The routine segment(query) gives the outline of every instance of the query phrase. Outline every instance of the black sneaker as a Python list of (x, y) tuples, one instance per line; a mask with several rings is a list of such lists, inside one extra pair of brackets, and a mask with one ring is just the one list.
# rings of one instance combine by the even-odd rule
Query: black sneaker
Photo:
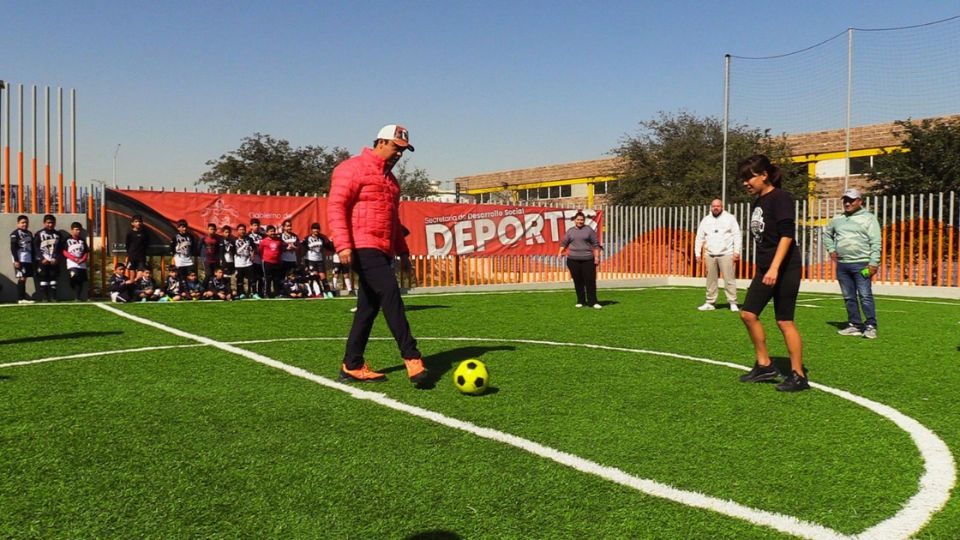
[(739, 377), (740, 382), (760, 382), (771, 381), (777, 378), (779, 374), (772, 363), (766, 366), (762, 366), (757, 363), (755, 363), (754, 367), (746, 374)]
[(808, 380), (806, 377), (801, 375), (794, 371), (792, 371), (790, 375), (780, 384), (776, 386), (776, 391), (787, 392), (796, 392), (810, 389)]

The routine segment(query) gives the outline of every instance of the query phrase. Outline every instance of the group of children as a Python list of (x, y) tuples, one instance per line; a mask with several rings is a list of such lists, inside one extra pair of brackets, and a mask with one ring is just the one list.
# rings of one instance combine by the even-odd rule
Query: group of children
[[(69, 285), (76, 299), (84, 299), (84, 285), (88, 280), (88, 262), (90, 250), (86, 241), (82, 235), (82, 225), (74, 221), (70, 227), (70, 236), (65, 236), (56, 229), (56, 217), (50, 214), (43, 216), (43, 228), (34, 234), (29, 231), (29, 217), (20, 214), (17, 218), (17, 227), (10, 235), (10, 246), (17, 286), (18, 304), (31, 304), (37, 301), (45, 301), (49, 302), (57, 300), (57, 286), (63, 261), (69, 276)], [(26, 286), (27, 278), (33, 278), (35, 283), (35, 293), (32, 299), (27, 295)]]
[[(145, 229), (141, 215), (133, 215), (126, 242), (127, 264), (117, 264), (110, 282), (110, 296), (114, 302), (132, 302), (196, 300), (204, 299), (228, 301), (247, 298), (255, 299), (280, 297), (293, 298), (332, 298), (339, 289), (341, 279), (348, 295), (353, 291), (349, 268), (340, 262), (332, 242), (322, 234), (318, 223), (312, 224), (310, 234), (302, 239), (293, 232), (291, 220), (284, 220), (279, 230), (271, 224), (262, 230), (258, 219), (251, 219), (249, 231), (245, 224), (218, 227), (212, 223), (207, 226), (207, 234), (198, 239), (188, 229), (187, 220), (177, 221), (177, 231), (169, 245), (172, 264), (162, 285), (154, 282), (152, 269), (147, 264), (146, 249), (150, 242), (150, 233)], [(333, 285), (327, 281), (326, 257), (331, 255), (333, 263)], [(202, 261), (204, 280), (199, 279), (195, 257)]]

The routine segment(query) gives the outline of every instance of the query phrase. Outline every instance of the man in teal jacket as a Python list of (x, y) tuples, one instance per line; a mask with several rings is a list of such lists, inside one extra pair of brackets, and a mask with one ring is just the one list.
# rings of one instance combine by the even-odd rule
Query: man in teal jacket
[[(856, 189), (848, 189), (843, 194), (842, 200), (845, 211), (833, 218), (825, 228), (823, 236), (824, 246), (837, 266), (837, 277), (845, 303), (848, 316), (848, 326), (837, 333), (842, 335), (857, 336), (872, 339), (877, 338), (877, 325), (875, 304), (872, 292), (872, 278), (877, 272), (880, 260), (881, 244), (881, 231), (876, 215), (862, 208), (862, 199), (860, 191)], [(863, 320), (860, 313), (861, 306), (863, 311)], [(861, 331), (861, 320), (865, 325)]]

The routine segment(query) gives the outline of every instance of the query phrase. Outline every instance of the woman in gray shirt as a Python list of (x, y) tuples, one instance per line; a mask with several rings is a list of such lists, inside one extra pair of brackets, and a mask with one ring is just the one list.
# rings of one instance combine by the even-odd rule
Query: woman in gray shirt
[(566, 234), (560, 245), (559, 256), (567, 255), (567, 266), (573, 279), (578, 301), (574, 307), (580, 308), (587, 304), (599, 310), (602, 306), (598, 302), (596, 296), (596, 267), (599, 263), (600, 252), (602, 248), (597, 238), (596, 232), (593, 228), (585, 226), (585, 216), (583, 212), (577, 212), (574, 217), (574, 227), (566, 230)]

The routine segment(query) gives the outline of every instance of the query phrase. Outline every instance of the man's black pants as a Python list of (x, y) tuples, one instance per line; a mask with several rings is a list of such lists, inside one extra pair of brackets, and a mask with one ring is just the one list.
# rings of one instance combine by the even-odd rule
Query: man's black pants
[(349, 370), (358, 369), (364, 364), (363, 355), (374, 323), (377, 315), (382, 308), (389, 328), (395, 339), (403, 359), (421, 358), (421, 354), (410, 330), (396, 277), (391, 264), (391, 258), (381, 251), (374, 249), (361, 248), (353, 251), (352, 267), (359, 277), (357, 308), (347, 343), (343, 362)]

